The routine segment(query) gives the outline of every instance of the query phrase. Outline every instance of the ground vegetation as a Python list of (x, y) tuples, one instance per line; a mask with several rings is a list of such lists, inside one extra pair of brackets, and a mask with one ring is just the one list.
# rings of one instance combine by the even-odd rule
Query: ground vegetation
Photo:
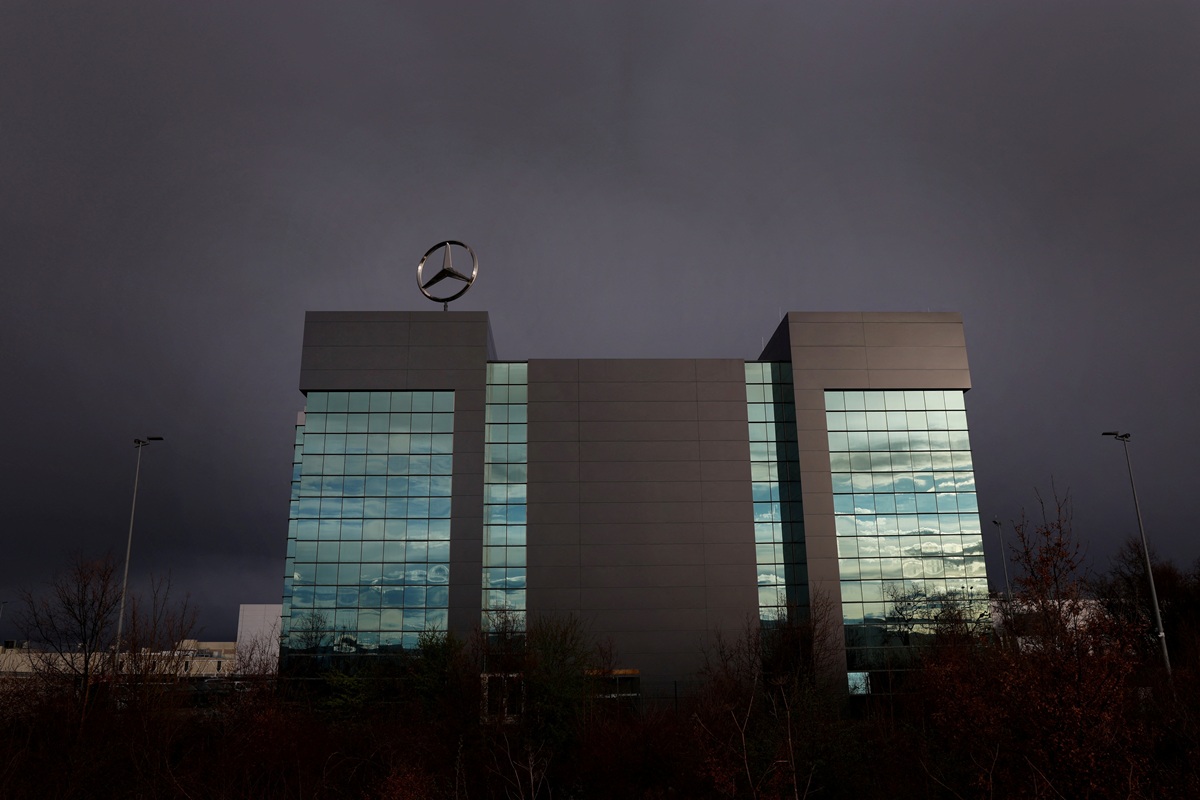
[[(26, 629), (44, 667), (30, 675), (0, 677), (0, 798), (456, 798), (647, 798), (1170, 798), (1200, 795), (1200, 684), (1195, 610), (1200, 609), (1200, 566), (1183, 569), (1158, 561), (1155, 567), (1174, 671), (1169, 679), (1161, 665), (1136, 548), (1123, 551), (1110, 568), (1088, 575), (1067, 502), (1054, 500), (1012, 526), (1013, 596), (994, 598), (994, 620), (960, 612), (952, 602), (936, 617), (934, 635), (907, 643), (896, 674), (871, 681), (895, 691), (867, 696), (848, 695), (832, 630), (838, 609), (828, 598), (765, 623), (755, 620), (713, 643), (698, 682), (669, 702), (636, 695), (611, 648), (574, 617), (497, 619), (471, 637), (425, 636), (416, 650), (393, 657), (303, 661), (278, 676), (262, 651), (245, 660), (242, 677), (216, 686), (176, 678), (172, 669), (129, 662), (120, 675), (113, 669), (114, 569), (103, 560), (73, 562), (57, 583), (21, 598)], [(132, 602), (128, 646), (139, 651), (168, 650), (172, 639), (188, 631), (189, 611), (160, 586), (158, 594)], [(909, 598), (897, 595), (892, 638), (904, 639)], [(313, 637), (313, 655), (334, 645)]]

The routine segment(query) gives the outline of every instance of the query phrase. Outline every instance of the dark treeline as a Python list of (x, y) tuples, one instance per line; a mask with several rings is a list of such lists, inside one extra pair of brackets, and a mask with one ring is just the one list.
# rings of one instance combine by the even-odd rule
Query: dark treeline
[(530, 619), (527, 629), (471, 638), (426, 637), (418, 651), (396, 658), (359, 658), (332, 669), (328, 654), (293, 657), (280, 678), (262, 674), (208, 693), (163, 674), (119, 681), (46, 671), (0, 681), (0, 797), (9, 798), (628, 798), (1167, 798), (1200, 796), (1200, 682), (1197, 677), (1200, 571), (1161, 564), (1155, 570), (1175, 672), (1169, 680), (1161, 662), (1137, 548), (1125, 549), (1109, 571), (1088, 581), (1083, 575), (1066, 515), (1016, 525), (1013, 597), (995, 602), (995, 620), (971, 618), (948, 606), (902, 674), (887, 676), (892, 695), (846, 696), (844, 676), (832, 669), (826, 630), (833, 603), (820, 603), (800, 622), (747, 630), (717, 643), (698, 682), (678, 698), (660, 702), (630, 696), (628, 678), (610, 669), (615, 659), (574, 619)]

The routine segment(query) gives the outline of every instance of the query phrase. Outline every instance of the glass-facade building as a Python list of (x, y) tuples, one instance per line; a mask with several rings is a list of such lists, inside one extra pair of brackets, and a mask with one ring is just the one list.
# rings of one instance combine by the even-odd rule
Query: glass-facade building
[(284, 599), (285, 645), (290, 651), (328, 647), (334, 652), (366, 652), (415, 647), (422, 633), (447, 631), (454, 399), (453, 392), (309, 392), (302, 423), (297, 425)]
[(952, 607), (968, 618), (987, 610), (988, 590), (963, 391), (957, 390), (902, 391), (829, 391), (825, 393), (839, 560), (841, 608), (845, 628), (851, 689), (866, 692), (870, 671), (903, 666), (904, 651), (935, 631), (942, 614)]
[(818, 598), (842, 626), (831, 662), (847, 673), (850, 692), (887, 690), (879, 673), (900, 668), (948, 607), (975, 614), (988, 593), (965, 407), (970, 384), (961, 319), (957, 314), (787, 314), (757, 359), (570, 359), (507, 361), (497, 358), (486, 313), (310, 312), (306, 321), (300, 387), (307, 397), (296, 432), (284, 589), (283, 658), (371, 655), (414, 648), (427, 635), (470, 636), (475, 629), (520, 631), (536, 615), (575, 615), (616, 651), (616, 667), (640, 673), (644, 685), (694, 675), (717, 638), (742, 633), (749, 618), (769, 626), (807, 615)]

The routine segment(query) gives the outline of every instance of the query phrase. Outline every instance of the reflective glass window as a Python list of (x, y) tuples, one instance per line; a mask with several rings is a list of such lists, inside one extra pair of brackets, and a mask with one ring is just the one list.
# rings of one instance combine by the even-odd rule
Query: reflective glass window
[[(415, 646), (421, 632), (445, 630), (449, 560), (449, 530), (454, 392), (310, 392), (307, 399), (308, 412), (297, 427), (293, 492), (296, 497), (289, 532), (289, 548), (302, 558), (292, 565), (285, 586), (283, 625), (288, 648), (311, 652), (372, 652), (381, 649)], [(403, 629), (404, 635), (386, 635)]]
[[(969, 615), (986, 611), (987, 595), (976, 499), (962, 391), (934, 390), (930, 391), (829, 391), (825, 394), (842, 594), (842, 610), (850, 664), (864, 667), (883, 662), (878, 648), (910, 644), (933, 627), (939, 613), (949, 604), (957, 605)], [(965, 555), (979, 542), (979, 555)]]
[(796, 440), (794, 395), (789, 363), (749, 362), (745, 364), (748, 429), (750, 449), (760, 620), (770, 622), (785, 618), (789, 609), (808, 606), (807, 568), (803, 537), (803, 521)]
[(482, 623), (487, 630), (501, 622), (515, 630), (523, 630), (525, 622), (525, 566), (524, 529), (526, 512), (527, 464), (527, 365), (523, 363), (493, 363), (488, 365), (485, 416), (484, 567), (482, 578)]

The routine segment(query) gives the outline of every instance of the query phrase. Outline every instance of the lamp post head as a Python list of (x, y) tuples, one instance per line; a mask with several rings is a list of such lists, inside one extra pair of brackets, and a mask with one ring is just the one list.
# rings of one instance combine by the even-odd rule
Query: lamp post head
[(1102, 436), (1111, 437), (1123, 442), (1128, 442), (1132, 434), (1126, 433), (1121, 433), (1117, 431), (1106, 431), (1101, 434)]
[(148, 436), (144, 439), (136, 438), (133, 441), (135, 447), (140, 448), (146, 446), (151, 442), (160, 441), (164, 441), (164, 437), (160, 436)]

